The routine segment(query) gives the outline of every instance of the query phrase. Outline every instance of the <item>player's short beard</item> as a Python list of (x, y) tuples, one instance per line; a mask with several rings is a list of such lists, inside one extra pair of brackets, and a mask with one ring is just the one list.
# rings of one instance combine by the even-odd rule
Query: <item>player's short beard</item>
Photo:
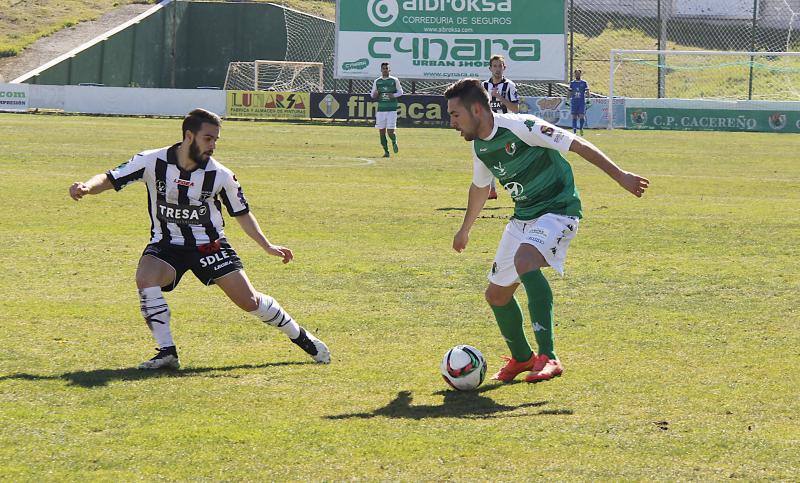
[(202, 163), (208, 159), (208, 155), (201, 152), (199, 147), (196, 142), (196, 140), (193, 140), (189, 148), (189, 155), (190, 159), (191, 159), (197, 163)]
[[(475, 140), (477, 136), (477, 132), (469, 132), (462, 130), (463, 138), (464, 136), (465, 141), (471, 141)], [(473, 121), (473, 125), (476, 126), (477, 124), (475, 116), (470, 112), (468, 112), (469, 117), (470, 115), (470, 120)]]

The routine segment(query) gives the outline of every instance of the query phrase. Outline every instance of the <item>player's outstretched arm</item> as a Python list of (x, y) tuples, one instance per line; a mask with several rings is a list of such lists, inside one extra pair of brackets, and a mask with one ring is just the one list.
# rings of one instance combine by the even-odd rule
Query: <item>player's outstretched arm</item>
[(94, 195), (113, 188), (112, 184), (105, 173), (101, 173), (96, 175), (87, 181), (85, 182), (74, 182), (69, 189), (69, 193), (72, 199), (78, 201), (86, 195), (89, 194)]
[(580, 137), (576, 137), (570, 146), (569, 150), (576, 153), (602, 170), (625, 189), (636, 196), (641, 197), (649, 185), (649, 180), (633, 173), (625, 171), (620, 168), (606, 155), (590, 142)]
[(466, 248), (469, 240), (469, 233), (473, 224), (479, 215), (489, 195), (490, 186), (481, 187), (471, 184), (468, 197), (468, 204), (462, 225), (454, 237), (453, 244), (453, 249), (460, 253)]
[(267, 252), (271, 255), (282, 258), (284, 264), (290, 262), (293, 258), (293, 252), (289, 248), (271, 244), (262, 231), (254, 215), (250, 212), (234, 217), (240, 225), (245, 233)]

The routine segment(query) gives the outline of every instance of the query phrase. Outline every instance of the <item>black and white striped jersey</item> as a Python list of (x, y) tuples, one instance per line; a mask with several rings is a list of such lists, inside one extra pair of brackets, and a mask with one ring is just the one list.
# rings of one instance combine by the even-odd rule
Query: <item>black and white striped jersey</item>
[(507, 107), (500, 102), (497, 98), (491, 97), (492, 90), (496, 88), (500, 91), (500, 96), (514, 103), (520, 102), (515, 83), (512, 81), (504, 77), (496, 85), (492, 80), (492, 78), (482, 82), (484, 89), (490, 94), (490, 105), (493, 112), (500, 113), (507, 113), (508, 111)]
[(117, 192), (134, 181), (144, 181), (147, 189), (149, 214), (151, 222), (151, 243), (159, 242), (188, 247), (193, 247), (213, 242), (224, 237), (221, 205), (224, 204), (230, 216), (239, 216), (249, 212), (249, 207), (239, 183), (232, 172), (211, 157), (191, 172), (182, 170), (177, 164), (177, 145), (141, 152), (128, 161), (105, 173)]

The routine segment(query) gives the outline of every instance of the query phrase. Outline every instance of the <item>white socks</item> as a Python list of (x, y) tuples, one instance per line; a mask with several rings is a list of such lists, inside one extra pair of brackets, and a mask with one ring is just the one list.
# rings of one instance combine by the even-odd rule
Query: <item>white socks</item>
[(155, 287), (150, 287), (139, 290), (140, 304), (141, 312), (157, 343), (159, 348), (163, 348), (175, 345), (171, 335), (170, 326), (170, 311), (168, 305), (163, 297), (161, 288), (157, 286)]
[(280, 305), (277, 301), (270, 296), (258, 293), (259, 299), (259, 306), (255, 311), (249, 312), (264, 322), (279, 329), (291, 339), (296, 339), (300, 334), (300, 327), (284, 309)]

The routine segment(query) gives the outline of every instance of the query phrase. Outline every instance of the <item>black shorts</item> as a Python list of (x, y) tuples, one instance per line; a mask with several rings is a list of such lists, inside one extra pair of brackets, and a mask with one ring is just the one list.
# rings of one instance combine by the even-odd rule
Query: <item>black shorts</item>
[(244, 269), (242, 263), (235, 251), (227, 241), (223, 239), (212, 243), (195, 247), (187, 247), (158, 243), (149, 244), (141, 255), (151, 255), (165, 262), (174, 268), (176, 273), (175, 279), (170, 285), (162, 287), (162, 291), (171, 291), (176, 287), (187, 270), (191, 270), (198, 279), (205, 285), (212, 285), (215, 279), (236, 271)]

